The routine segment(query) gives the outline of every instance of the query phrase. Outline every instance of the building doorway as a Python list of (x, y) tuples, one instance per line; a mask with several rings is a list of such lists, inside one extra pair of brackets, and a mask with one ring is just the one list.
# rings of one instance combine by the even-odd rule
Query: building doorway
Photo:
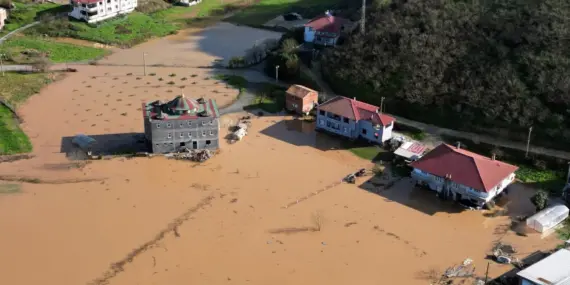
[(192, 143), (193, 149), (197, 149), (198, 147), (197, 141), (193, 141)]

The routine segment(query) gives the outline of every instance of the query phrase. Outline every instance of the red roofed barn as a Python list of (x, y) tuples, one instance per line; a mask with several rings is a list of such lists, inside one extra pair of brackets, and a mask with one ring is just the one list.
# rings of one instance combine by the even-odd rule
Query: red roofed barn
[(317, 45), (331, 46), (335, 46), (342, 33), (349, 33), (353, 26), (352, 22), (347, 19), (331, 15), (328, 11), (323, 15), (319, 16), (309, 21), (305, 26), (304, 37), (304, 41), (308, 43), (313, 43)]
[(395, 119), (385, 114), (382, 114), (377, 106), (372, 105), (342, 96), (338, 96), (323, 103), (317, 107), (317, 121), (316, 130), (323, 130), (353, 139), (361, 138), (373, 142), (380, 144), (392, 138), (392, 131)]
[(445, 144), (441, 144), (418, 160), (410, 164), (413, 168), (412, 177), (417, 184), (426, 186), (433, 190), (438, 192), (442, 197), (460, 201), (467, 201), (471, 204), (481, 207), (503, 191), (515, 179), (515, 172), (518, 167), (459, 148)]
[(314, 90), (301, 85), (292, 85), (286, 92), (286, 110), (293, 111), (299, 114), (306, 114), (310, 112), (318, 103), (318, 92)]

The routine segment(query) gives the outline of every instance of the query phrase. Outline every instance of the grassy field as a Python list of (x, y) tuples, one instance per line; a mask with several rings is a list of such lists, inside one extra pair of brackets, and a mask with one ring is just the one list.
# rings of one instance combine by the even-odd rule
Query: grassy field
[[(39, 92), (42, 87), (48, 84), (52, 81), (47, 74), (23, 74), (7, 72), (4, 76), (0, 76), (0, 98), (15, 107), (31, 96)], [(12, 113), (5, 105), (0, 105), (0, 155), (12, 154), (28, 152), (32, 151), (32, 146), (28, 138), (25, 134), (19, 127), (17, 122), (14, 118)]]
[(35, 21), (37, 16), (42, 13), (50, 10), (55, 9), (61, 5), (52, 3), (32, 4), (26, 4), (15, 2), (16, 9), (12, 12), (2, 31), (0, 34), (1, 35), (19, 28), (23, 26), (31, 23)]
[(379, 147), (375, 146), (364, 146), (362, 147), (350, 147), (348, 148), (350, 152), (351, 152), (355, 155), (366, 160), (368, 160), (372, 161), (380, 152), (380, 151)]
[(28, 138), (24, 132), (20, 129), (17, 122), (14, 118), (10, 110), (2, 105), (0, 105), (0, 155), (12, 154), (29, 152), (32, 150), (32, 146)]
[(47, 54), (51, 61), (55, 63), (66, 62), (73, 62), (91, 60), (104, 56), (108, 52), (103, 49), (57, 42), (47, 38), (42, 38), (25, 36), (16, 36), (0, 45), (0, 52), (5, 53), (5, 58), (8, 63), (14, 63), (23, 64), (31, 62), (35, 58), (33, 54)]

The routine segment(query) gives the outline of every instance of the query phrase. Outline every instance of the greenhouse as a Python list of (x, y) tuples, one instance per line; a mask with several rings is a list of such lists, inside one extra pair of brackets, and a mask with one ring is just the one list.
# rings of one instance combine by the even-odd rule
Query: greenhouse
[(562, 205), (556, 205), (547, 208), (528, 218), (527, 221), (527, 226), (541, 233), (543, 233), (554, 228), (567, 218), (568, 218), (570, 210), (566, 206)]

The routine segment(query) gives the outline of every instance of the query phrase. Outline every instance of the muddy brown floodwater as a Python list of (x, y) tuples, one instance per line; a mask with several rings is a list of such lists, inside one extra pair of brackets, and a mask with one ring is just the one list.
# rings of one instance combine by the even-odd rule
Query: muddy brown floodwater
[[(202, 164), (156, 158), (120, 158), (82, 163), (71, 163), (62, 152), (62, 138), (77, 134), (104, 135), (110, 145), (123, 134), (140, 133), (144, 129), (139, 107), (142, 100), (167, 99), (184, 91), (187, 96), (207, 96), (224, 105), (235, 99), (238, 92), (208, 78), (207, 69), (153, 68), (147, 71), (157, 74), (143, 76), (140, 67), (84, 66), (76, 73), (44, 89), (22, 106), (23, 127), (34, 145), (34, 158), (0, 164), (0, 175), (23, 178), (20, 193), (0, 194), (0, 284), (53, 284), (66, 285), (89, 284), (237, 284), (429, 284), (423, 276), (430, 271), (439, 271), (472, 257), (480, 275), (484, 274), (487, 253), (498, 239), (513, 244), (521, 254), (552, 247), (557, 243), (555, 236), (542, 240), (536, 235), (518, 236), (507, 228), (511, 224), (509, 215), (489, 215), (476, 211), (463, 211), (440, 201), (430, 192), (414, 188), (408, 179), (401, 179), (388, 189), (371, 189), (364, 176), (354, 185), (338, 183), (344, 176), (360, 168), (371, 168), (371, 164), (342, 149), (339, 139), (312, 132), (312, 125), (278, 115), (254, 117), (247, 137), (231, 146), (222, 142), (220, 154)], [(508, 208), (518, 215), (528, 211), (530, 190), (517, 185)], [(508, 271), (511, 267), (490, 263), (491, 277)], [(242, 114), (222, 117), (225, 127)]]

